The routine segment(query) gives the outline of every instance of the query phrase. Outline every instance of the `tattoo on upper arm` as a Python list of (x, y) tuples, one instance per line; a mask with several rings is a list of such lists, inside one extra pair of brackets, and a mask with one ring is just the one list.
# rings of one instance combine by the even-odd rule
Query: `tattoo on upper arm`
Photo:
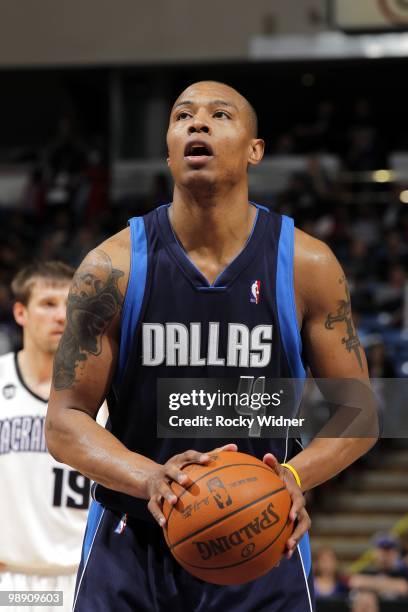
[(54, 360), (53, 384), (56, 390), (70, 389), (76, 381), (76, 371), (79, 364), (87, 360), (89, 354), (100, 355), (103, 335), (122, 305), (123, 297), (118, 287), (118, 279), (125, 275), (122, 271), (112, 267), (111, 258), (102, 250), (95, 252), (98, 270), (95, 274), (95, 266), (82, 265), (75, 274), (68, 299), (66, 327)]
[(356, 331), (353, 322), (351, 314), (351, 303), (349, 290), (344, 276), (339, 279), (339, 284), (344, 284), (345, 290), (345, 300), (338, 300), (338, 306), (336, 314), (329, 313), (325, 322), (326, 329), (330, 330), (334, 329), (334, 324), (336, 323), (345, 322), (347, 335), (341, 339), (349, 353), (354, 352), (360, 366), (361, 370), (363, 370), (363, 363), (360, 349), (361, 345)]

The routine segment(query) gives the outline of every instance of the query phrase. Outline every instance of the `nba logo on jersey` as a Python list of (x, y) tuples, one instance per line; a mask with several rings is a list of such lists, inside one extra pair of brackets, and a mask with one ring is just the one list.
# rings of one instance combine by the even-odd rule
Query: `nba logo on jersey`
[(126, 528), (128, 515), (127, 514), (123, 514), (114, 532), (120, 535), (121, 535), (125, 529)]
[(253, 303), (258, 304), (260, 300), (260, 292), (261, 282), (258, 280), (254, 280), (251, 286), (250, 302)]

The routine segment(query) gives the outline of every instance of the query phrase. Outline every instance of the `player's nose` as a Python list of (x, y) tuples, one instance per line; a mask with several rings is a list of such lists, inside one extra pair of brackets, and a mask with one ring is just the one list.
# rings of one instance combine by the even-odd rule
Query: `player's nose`
[(205, 133), (209, 133), (210, 131), (209, 123), (206, 119), (205, 115), (202, 113), (196, 113), (193, 118), (191, 122), (188, 127), (189, 134), (198, 133), (202, 132)]
[(55, 317), (56, 321), (60, 322), (64, 324), (66, 319), (66, 306), (64, 305), (62, 306), (57, 308), (55, 312)]

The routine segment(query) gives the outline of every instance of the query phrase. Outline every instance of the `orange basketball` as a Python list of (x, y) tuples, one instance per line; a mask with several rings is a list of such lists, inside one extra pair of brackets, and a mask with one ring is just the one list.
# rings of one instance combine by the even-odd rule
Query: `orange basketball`
[(194, 482), (186, 491), (174, 482), (172, 488), (179, 498), (175, 507), (165, 502), (163, 508), (167, 522), (164, 533), (168, 545), (174, 557), (188, 572), (205, 581), (221, 585), (240, 584), (256, 579), (266, 573), (278, 563), (284, 551), (287, 541), (293, 530), (293, 526), (288, 517), (291, 505), (291, 498), (283, 482), (274, 471), (259, 460), (249, 455), (237, 452), (220, 452), (211, 456), (213, 460), (207, 465), (190, 464), (184, 468)]

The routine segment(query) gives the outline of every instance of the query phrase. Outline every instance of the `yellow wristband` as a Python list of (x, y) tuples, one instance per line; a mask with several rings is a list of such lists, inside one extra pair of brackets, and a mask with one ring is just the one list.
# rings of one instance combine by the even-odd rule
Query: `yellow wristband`
[(280, 466), (286, 468), (292, 473), (299, 488), (301, 488), (301, 481), (298, 473), (295, 468), (291, 465), (287, 463), (284, 463)]

